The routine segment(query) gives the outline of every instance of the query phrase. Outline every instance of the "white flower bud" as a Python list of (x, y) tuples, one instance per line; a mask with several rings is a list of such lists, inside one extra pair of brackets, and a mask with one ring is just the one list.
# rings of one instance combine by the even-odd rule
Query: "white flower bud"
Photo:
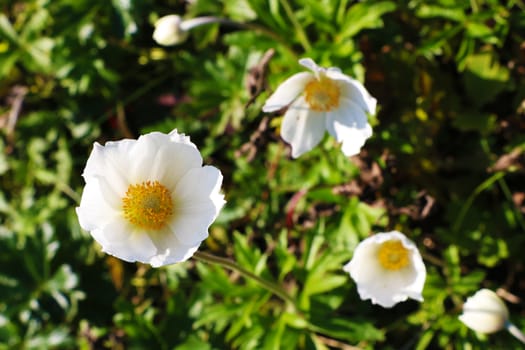
[(160, 18), (155, 24), (155, 29), (153, 35), (153, 39), (160, 45), (166, 46), (170, 46), (178, 44), (184, 42), (187, 38), (188, 34), (187, 30), (182, 27), (183, 20), (180, 16), (171, 14)]
[(507, 308), (503, 301), (498, 297), (496, 293), (488, 289), (481, 289), (472, 296), (467, 299), (463, 306), (463, 313), (459, 317), (460, 321), (464, 323), (468, 327), (477, 332), (488, 334), (496, 332), (505, 328), (508, 322), (509, 317), (509, 313)]

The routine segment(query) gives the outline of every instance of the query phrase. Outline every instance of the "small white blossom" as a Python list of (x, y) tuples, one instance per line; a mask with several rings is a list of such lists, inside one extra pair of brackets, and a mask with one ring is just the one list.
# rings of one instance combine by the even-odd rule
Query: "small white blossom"
[(153, 38), (159, 45), (168, 46), (175, 45), (184, 42), (187, 38), (188, 34), (187, 30), (182, 27), (183, 20), (180, 16), (172, 14), (160, 18), (156, 21), (155, 25), (155, 29), (153, 34)]
[(86, 182), (80, 205), (76, 210), (81, 227), (90, 232), (94, 239), (101, 245), (104, 252), (130, 262), (137, 261), (150, 264), (155, 267), (187, 260), (198, 248), (200, 244), (208, 235), (208, 228), (215, 219), (225, 202), (220, 191), (222, 176), (217, 168), (210, 166), (202, 166), (202, 158), (198, 150), (188, 137), (174, 130), (168, 134), (155, 132), (144, 135), (135, 140), (127, 139), (114, 142), (107, 142), (104, 147), (96, 142), (82, 174)]
[(339, 68), (331, 67), (326, 69), (319, 66), (310, 58), (300, 59), (299, 63), (313, 72), (297, 73), (283, 82), (269, 98), (263, 107), (264, 112), (273, 112), (288, 106), (281, 127), (281, 137), (292, 146), (292, 157), (296, 158), (315, 147), (322, 139), (326, 129), (338, 142), (342, 142), (342, 151), (347, 157), (357, 154), (366, 141), (372, 134), (372, 129), (367, 118), (367, 113), (374, 114), (377, 102), (359, 81), (351, 78), (341, 72)]
[(344, 266), (344, 270), (348, 272), (357, 285), (358, 292), (362, 300), (371, 299), (372, 303), (388, 308), (409, 298), (421, 301), (423, 300), (422, 293), (426, 277), (426, 269), (419, 252), (414, 243), (403, 234), (397, 231), (379, 233), (365, 239), (356, 247), (352, 260)]
[(509, 319), (509, 313), (506, 306), (496, 293), (488, 289), (481, 289), (472, 296), (467, 299), (463, 306), (463, 313), (459, 317), (460, 321), (473, 330), (477, 332), (488, 334), (496, 332), (505, 328)]

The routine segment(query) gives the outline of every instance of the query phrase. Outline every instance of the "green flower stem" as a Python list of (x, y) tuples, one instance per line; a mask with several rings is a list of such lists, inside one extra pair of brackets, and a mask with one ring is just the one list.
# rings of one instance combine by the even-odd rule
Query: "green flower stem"
[(518, 328), (513, 324), (509, 322), (506, 327), (509, 332), (516, 338), (524, 344), (525, 344), (525, 334)]
[(291, 305), (292, 305), (295, 310), (298, 310), (295, 300), (290, 296), (278, 285), (272, 282), (265, 280), (251, 272), (242, 267), (235, 262), (229, 259), (221, 257), (216, 256), (205, 252), (198, 251), (194, 253), (193, 258), (200, 261), (221, 266), (221, 267), (238, 272), (244, 277), (252, 280), (258, 283), (262, 287), (280, 298)]
[(498, 183), (507, 200), (511, 203), (512, 203), (512, 207), (517, 221), (523, 231), (525, 231), (525, 221), (523, 215), (520, 210), (516, 204), (515, 205), (512, 198), (512, 194), (504, 178), (500, 178), (499, 180), (498, 178)]
[(311, 45), (305, 32), (302, 26), (298, 21), (296, 16), (287, 0), (279, 0), (284, 9), (287, 15), (291, 21), (297, 33), (299, 41), (300, 41), (303, 48), (306, 52), (311, 51)]
[(96, 123), (99, 124), (108, 119), (110, 115), (116, 113), (119, 106), (124, 107), (130, 103), (138, 99), (161, 83), (169, 78), (169, 74), (164, 74), (154, 79), (150, 80), (148, 84), (146, 84), (139, 88), (135, 90), (135, 91), (120, 102), (113, 108), (109, 110), (101, 116), (96, 119)]
[[(512, 204), (513, 211), (517, 222), (521, 228), (521, 229), (525, 231), (525, 219), (523, 215), (517, 205), (513, 202), (512, 194), (507, 184), (507, 183), (503, 177), (496, 179), (500, 187), (508, 202)], [(490, 154), (490, 147), (488, 142), (485, 139), (480, 142), (480, 144), (484, 152), (488, 155)], [(502, 172), (505, 173), (507, 172)]]
[(472, 205), (472, 204), (476, 197), (480, 194), (485, 190), (491, 187), (494, 183), (506, 175), (504, 172), (497, 172), (482, 183), (475, 188), (475, 189), (467, 199), (461, 209), (459, 214), (452, 227), (453, 232), (458, 232), (463, 222), (465, 216), (468, 211)]

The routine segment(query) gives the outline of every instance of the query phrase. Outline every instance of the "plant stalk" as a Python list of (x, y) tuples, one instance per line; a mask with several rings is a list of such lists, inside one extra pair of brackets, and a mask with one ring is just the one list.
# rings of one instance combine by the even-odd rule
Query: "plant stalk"
[(507, 330), (516, 338), (524, 344), (525, 344), (525, 334), (518, 328), (513, 324), (509, 322), (507, 325)]
[(282, 287), (274, 283), (264, 279), (247, 270), (239, 265), (235, 261), (225, 258), (216, 256), (212, 254), (200, 251), (194, 252), (193, 258), (200, 261), (221, 266), (221, 267), (238, 272), (244, 277), (252, 280), (258, 283), (262, 287), (280, 298), (284, 301), (293, 306), (294, 310), (298, 310), (295, 300), (282, 289)]

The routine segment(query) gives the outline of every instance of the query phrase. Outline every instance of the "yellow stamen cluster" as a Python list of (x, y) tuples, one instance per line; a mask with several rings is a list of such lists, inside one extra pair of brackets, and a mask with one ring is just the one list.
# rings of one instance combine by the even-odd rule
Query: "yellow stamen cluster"
[(401, 269), (405, 267), (409, 264), (409, 250), (404, 247), (400, 240), (393, 240), (382, 243), (378, 251), (378, 259), (380, 263), (385, 269), (392, 270), (397, 270)]
[(173, 202), (170, 191), (164, 186), (157, 181), (148, 181), (138, 184), (129, 186), (125, 196), (122, 200), (124, 217), (132, 224), (140, 228), (150, 230), (159, 230), (163, 228), (169, 220), (173, 214)]
[(322, 76), (318, 79), (314, 79), (306, 84), (304, 93), (305, 95), (305, 99), (310, 108), (315, 111), (324, 112), (332, 110), (339, 106), (340, 94), (340, 88), (335, 81), (324, 76)]

